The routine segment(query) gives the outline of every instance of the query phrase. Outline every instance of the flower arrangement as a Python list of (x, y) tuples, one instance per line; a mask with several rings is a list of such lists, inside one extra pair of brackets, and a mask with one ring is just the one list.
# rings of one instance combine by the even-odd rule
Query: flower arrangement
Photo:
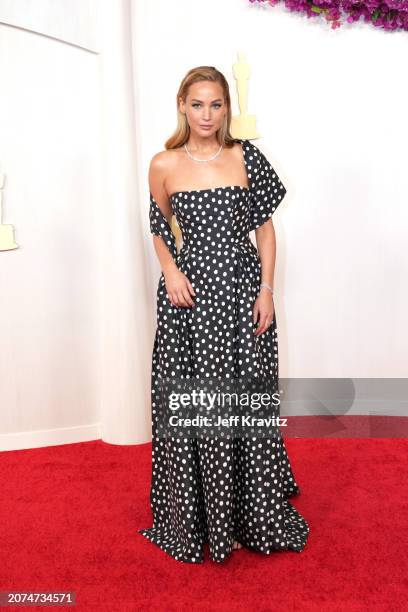
[[(382, 28), (390, 31), (399, 29), (408, 30), (408, 0), (284, 0), (285, 5), (291, 12), (296, 11), (306, 14), (308, 18), (318, 16), (322, 16), (331, 24), (332, 30), (341, 26), (341, 18), (345, 15), (347, 24), (359, 21), (362, 16), (365, 22), (370, 22), (373, 26)], [(281, 0), (248, 0), (252, 3), (266, 3), (272, 7)]]

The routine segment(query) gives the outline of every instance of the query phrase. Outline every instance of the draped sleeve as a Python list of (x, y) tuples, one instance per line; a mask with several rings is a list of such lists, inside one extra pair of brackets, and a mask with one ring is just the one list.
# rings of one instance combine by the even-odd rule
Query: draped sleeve
[(286, 194), (286, 189), (273, 167), (266, 157), (258, 147), (246, 140), (247, 148), (248, 166), (250, 181), (251, 198), (250, 215), (250, 231), (254, 230), (264, 224), (274, 213)]
[(150, 193), (150, 206), (149, 210), (150, 230), (151, 234), (159, 236), (162, 238), (175, 260), (177, 256), (177, 250), (175, 238), (170, 226), (166, 218), (162, 212), (158, 204), (155, 200), (151, 192)]

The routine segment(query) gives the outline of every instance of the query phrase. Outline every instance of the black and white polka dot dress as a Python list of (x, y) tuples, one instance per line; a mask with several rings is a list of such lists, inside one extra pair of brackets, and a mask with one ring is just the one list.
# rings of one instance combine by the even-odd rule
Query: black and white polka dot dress
[(157, 293), (157, 328), (152, 355), (152, 474), (150, 498), (154, 526), (138, 531), (179, 562), (202, 563), (204, 558), (204, 543), (208, 542), (210, 559), (215, 562), (223, 562), (230, 556), (234, 539), (251, 550), (270, 555), (275, 550), (301, 551), (305, 546), (309, 531), (309, 525), (287, 498), (300, 492), (293, 474), (282, 437), (272, 437), (224, 439), (220, 437), (198, 438), (164, 438), (157, 435), (159, 405), (158, 381), (167, 377), (221, 377), (225, 379), (256, 375), (269, 376), (278, 382), (278, 353), (276, 317), (266, 332), (256, 338), (252, 315), (253, 304), (259, 292), (261, 269), (258, 253), (248, 234), (269, 219), (286, 193), (286, 189), (261, 150), (248, 140), (235, 139), (242, 145), (249, 187), (233, 186), (177, 192), (171, 195), (172, 206), (182, 233), (183, 243), (179, 254), (170, 226), (150, 193), (150, 233), (163, 237), (179, 268), (188, 277), (195, 291), (195, 308), (173, 306), (167, 297), (163, 274), (160, 278)]

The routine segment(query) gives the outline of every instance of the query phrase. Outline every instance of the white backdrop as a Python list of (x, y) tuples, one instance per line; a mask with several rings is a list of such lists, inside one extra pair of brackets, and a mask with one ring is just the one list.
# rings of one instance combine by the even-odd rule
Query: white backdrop
[(0, 449), (5, 450), (99, 439), (117, 444), (146, 442), (150, 435), (149, 409), (150, 393), (149, 352), (154, 329), (150, 289), (146, 284), (144, 243), (140, 223), (142, 213), (138, 194), (137, 143), (131, 45), (131, 4), (126, 0), (89, 1), (38, 0), (35, 11), (31, 0), (0, 1), (0, 67), (2, 94), (0, 98), (0, 170), (6, 174), (3, 223), (13, 223), (20, 249), (0, 253), (0, 344)]
[[(256, 115), (262, 140), (255, 140), (271, 161), (289, 192), (273, 219), (277, 236), (277, 257), (275, 277), (280, 366), (281, 377), (406, 377), (408, 373), (406, 313), (408, 306), (408, 253), (405, 247), (408, 225), (408, 174), (406, 170), (408, 83), (403, 77), (408, 51), (407, 33), (387, 33), (364, 24), (331, 29), (319, 20), (306, 19), (277, 5), (273, 10), (262, 10), (243, 0), (198, 2), (157, 0), (137, 3), (138, 11), (134, 18), (138, 85), (141, 111), (140, 133), (143, 150), (141, 175), (145, 183), (149, 158), (158, 151), (175, 127), (175, 96), (180, 81), (189, 68), (203, 64), (214, 65), (226, 74), (233, 94), (234, 114), (238, 113), (232, 69), (237, 51), (243, 49), (252, 68), (249, 92), (249, 112)], [(151, 267), (157, 270), (154, 252)], [(149, 235), (145, 213), (145, 236)], [(144, 204), (147, 213), (147, 195)]]
[[(0, 27), (0, 63), (1, 85), (0, 108), (0, 169), (6, 176), (3, 205), (3, 223), (13, 223), (18, 249), (0, 253), (0, 396), (1, 424), (0, 449), (21, 448), (98, 437), (100, 362), (100, 320), (97, 314), (99, 309), (100, 210), (101, 144), (98, 57), (92, 50), (84, 50), (61, 41), (2, 23)], [(10, 20), (14, 26), (19, 6), (23, 29), (26, 25), (31, 2), (0, 3), (0, 21)], [(37, 16), (42, 25), (48, 3), (42, 2)]]
[(231, 67), (241, 49), (252, 67), (248, 111), (256, 115), (262, 140), (256, 141), (272, 163), (289, 191), (274, 218), (277, 238), (276, 299), (281, 377), (407, 377), (406, 330), (408, 256), (406, 252), (408, 177), (405, 171), (407, 132), (407, 83), (403, 77), (408, 43), (405, 33), (387, 33), (363, 24), (331, 30), (318, 20), (309, 20), (279, 7), (266, 11), (243, 0), (183, 0), (76, 2), (58, 0), (33, 2), (0, 0), (0, 67), (2, 91), (0, 113), (0, 168), (6, 175), (3, 223), (14, 223), (19, 250), (0, 253), (0, 331), (2, 342), (0, 354), (1, 448), (21, 448), (100, 438), (113, 443), (140, 443), (149, 440), (151, 354), (155, 325), (155, 293), (160, 272), (149, 231), (147, 170), (151, 156), (159, 150), (176, 125), (175, 95), (185, 71), (199, 64), (216, 65), (230, 82), (234, 114), (238, 110)]

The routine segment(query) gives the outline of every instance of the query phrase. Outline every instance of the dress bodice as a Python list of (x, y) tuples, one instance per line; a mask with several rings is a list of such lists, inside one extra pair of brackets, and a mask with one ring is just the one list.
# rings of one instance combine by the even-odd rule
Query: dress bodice
[(249, 246), (250, 206), (250, 197), (249, 188), (242, 186), (226, 186), (204, 189), (174, 192), (171, 197), (173, 209), (182, 234), (183, 242), (183, 249), (193, 253), (224, 251), (234, 246)]

